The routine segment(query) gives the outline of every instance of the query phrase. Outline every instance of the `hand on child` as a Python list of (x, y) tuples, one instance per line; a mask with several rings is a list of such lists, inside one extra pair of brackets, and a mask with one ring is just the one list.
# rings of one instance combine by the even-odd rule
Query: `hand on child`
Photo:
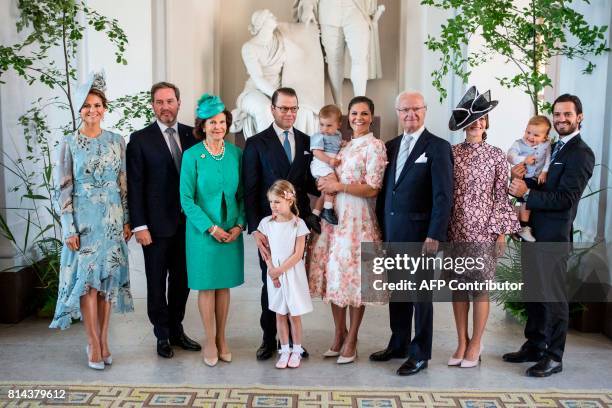
[(536, 160), (536, 159), (535, 155), (530, 155), (529, 156), (528, 155), (524, 161), (526, 163), (524, 164), (531, 165), (535, 164)]
[(545, 184), (547, 179), (547, 172), (542, 171), (538, 177), (538, 184)]
[(272, 279), (273, 284), (275, 288), (280, 288), (281, 286), (280, 281), (277, 277), (276, 279)]
[(329, 162), (329, 164), (331, 167), (335, 167), (339, 166), (340, 162), (340, 160), (335, 158), (331, 158)]

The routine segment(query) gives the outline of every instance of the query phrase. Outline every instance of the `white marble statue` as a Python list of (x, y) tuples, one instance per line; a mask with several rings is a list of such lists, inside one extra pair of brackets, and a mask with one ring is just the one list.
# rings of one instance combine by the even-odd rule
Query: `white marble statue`
[(237, 99), (237, 109), (233, 110), (234, 122), (230, 131), (234, 132), (243, 131), (245, 139), (269, 127), (273, 120), (271, 112), (271, 96), (276, 89), (282, 86), (294, 87), (298, 95), (299, 107), (295, 127), (308, 134), (314, 133), (318, 128), (318, 111), (324, 104), (324, 71), (323, 58), (318, 39), (317, 27), (293, 23), (278, 23), (275, 16), (268, 10), (259, 10), (252, 15), (249, 30), (253, 37), (242, 46), (242, 58), (249, 77), (242, 92)]
[[(333, 97), (336, 104), (342, 105), (342, 85), (345, 77), (350, 78), (353, 86), (353, 91), (355, 96), (366, 94), (367, 80), (382, 78), (382, 71), (378, 30), (378, 21), (385, 9), (383, 5), (377, 6), (377, 0), (294, 0), (294, 17), (298, 22), (307, 23), (319, 22), (321, 33), (321, 42), (325, 51), (328, 70)], [(348, 54), (344, 51), (348, 47)]]

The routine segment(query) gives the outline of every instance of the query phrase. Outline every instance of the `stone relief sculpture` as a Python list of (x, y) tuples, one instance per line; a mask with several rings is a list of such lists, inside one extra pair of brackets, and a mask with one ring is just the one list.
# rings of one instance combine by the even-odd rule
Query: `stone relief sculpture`
[(368, 79), (375, 79), (382, 78), (382, 70), (378, 30), (378, 21), (385, 9), (383, 5), (377, 6), (377, 0), (294, 0), (293, 12), (295, 21), (306, 23), (319, 23), (321, 32), (321, 42), (324, 49), (333, 97), (336, 104), (342, 105), (342, 85), (345, 77), (350, 78), (353, 86), (354, 95), (365, 95)]
[(242, 129), (245, 139), (269, 127), (273, 120), (270, 108), (272, 94), (278, 87), (287, 86), (294, 88), (298, 95), (300, 109), (294, 126), (309, 135), (318, 129), (318, 111), (324, 104), (324, 71), (323, 58), (318, 39), (318, 30), (315, 26), (295, 23), (278, 23), (276, 17), (268, 10), (259, 10), (252, 14), (249, 30), (253, 37), (242, 46), (241, 55), (249, 77), (242, 92), (237, 99), (237, 108), (232, 113), (235, 120), (230, 131), (237, 132)]

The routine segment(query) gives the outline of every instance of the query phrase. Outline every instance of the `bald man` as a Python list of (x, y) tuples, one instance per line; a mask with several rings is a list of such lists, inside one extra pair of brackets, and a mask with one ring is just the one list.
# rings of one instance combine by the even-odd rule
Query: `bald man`
[[(440, 241), (445, 241), (452, 206), (453, 188), (453, 161), (450, 143), (429, 132), (424, 126), (427, 108), (423, 95), (415, 92), (402, 92), (396, 99), (395, 109), (404, 132), (386, 144), (389, 163), (385, 172), (383, 187), (377, 201), (377, 214), (385, 242), (400, 242), (423, 243), (423, 250), (429, 253), (436, 253)], [(393, 358), (408, 358), (397, 371), (397, 375), (413, 375), (426, 368), (431, 357), (433, 326), (433, 307), (430, 298), (421, 299), (417, 302), (396, 301), (392, 298), (389, 304), (390, 325), (392, 336), (386, 349), (374, 353), (369, 357), (373, 361), (387, 361)], [(411, 339), (411, 330), (413, 315), (415, 331)]]

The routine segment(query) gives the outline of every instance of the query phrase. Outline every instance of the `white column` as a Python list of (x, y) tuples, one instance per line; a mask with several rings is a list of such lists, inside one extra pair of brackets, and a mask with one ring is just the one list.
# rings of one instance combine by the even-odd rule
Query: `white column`
[(205, 92), (219, 94), (218, 66), (219, 62), (218, 54), (220, 43), (218, 28), (219, 0), (183, 0), (179, 2), (166, 2), (166, 52), (167, 80), (174, 83), (180, 88), (182, 102), (179, 120), (187, 124), (193, 124), (195, 104), (200, 96)]
[[(445, 84), (448, 94), (447, 98), (440, 103), (438, 91), (432, 85), (431, 73), (440, 67), (439, 55), (430, 51), (424, 43), (429, 35), (438, 35), (440, 31), (440, 26), (452, 15), (452, 11), (445, 11), (422, 5), (420, 0), (401, 0), (400, 32), (399, 81), (399, 91), (410, 90), (421, 92), (424, 96), (428, 106), (426, 121), (426, 126), (433, 133), (450, 141), (454, 142), (454, 136), (448, 129), (448, 122), (452, 108), (457, 101), (457, 81), (449, 74)], [(459, 94), (463, 88), (459, 84)]]

